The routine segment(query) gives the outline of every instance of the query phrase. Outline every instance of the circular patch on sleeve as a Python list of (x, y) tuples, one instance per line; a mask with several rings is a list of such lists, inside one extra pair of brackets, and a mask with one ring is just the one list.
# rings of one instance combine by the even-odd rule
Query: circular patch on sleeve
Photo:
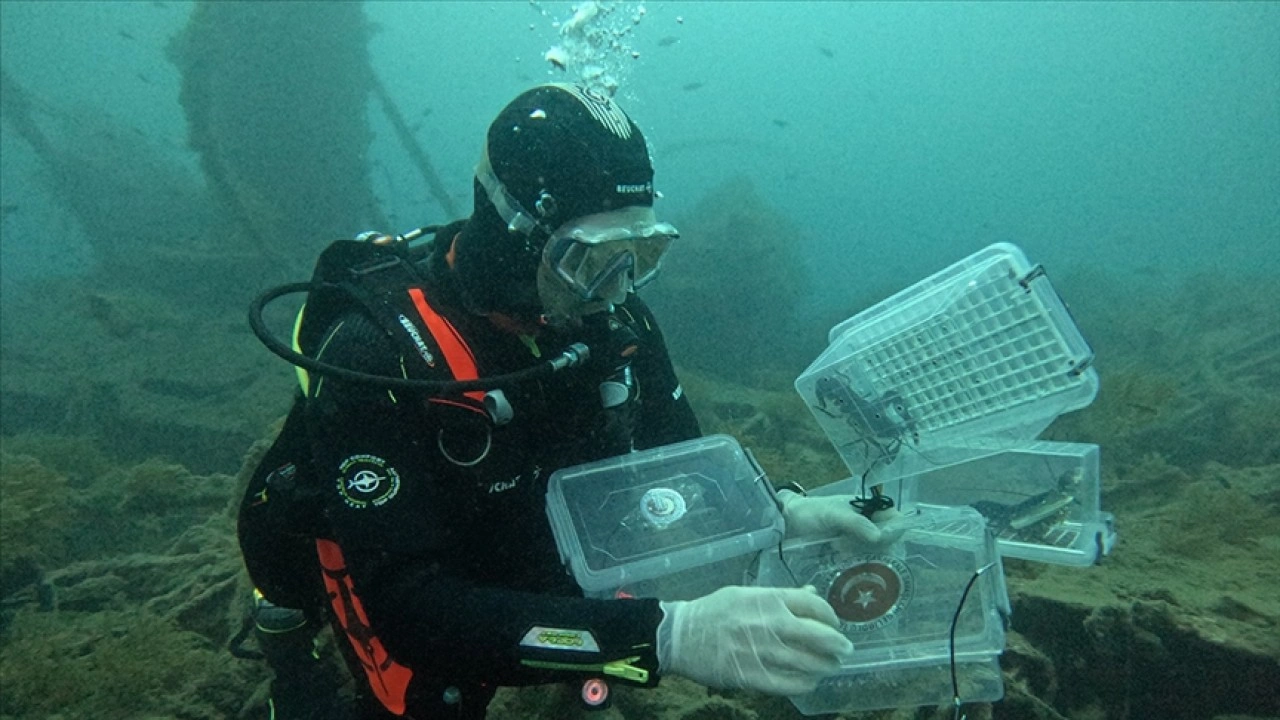
[(401, 482), (398, 472), (382, 458), (366, 454), (358, 454), (347, 457), (340, 465), (340, 475), (337, 481), (337, 488), (345, 503), (352, 508), (361, 509), (371, 506), (377, 507), (385, 504), (398, 494)]

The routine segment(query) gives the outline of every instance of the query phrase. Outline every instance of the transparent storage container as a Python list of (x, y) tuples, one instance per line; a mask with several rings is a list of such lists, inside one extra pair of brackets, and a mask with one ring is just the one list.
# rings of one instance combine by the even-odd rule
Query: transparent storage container
[[(953, 700), (949, 663), (928, 665), (842, 675), (824, 680), (812, 694), (790, 698), (798, 711), (805, 716), (814, 715), (929, 705), (951, 705)], [(1003, 699), (1004, 689), (998, 655), (957, 654), (957, 682), (962, 703), (993, 702)]]
[(981, 515), (970, 507), (927, 507), (901, 516), (883, 528), (900, 538), (879, 548), (851, 544), (843, 538), (784, 543), (781, 553), (762, 554), (757, 585), (793, 587), (812, 585), (835, 609), (843, 632), (855, 646), (837, 676), (824, 680), (815, 692), (791, 699), (801, 712), (809, 714), (948, 703), (953, 695), (950, 678), (951, 628), (966, 587), (976, 572), (981, 571), (959, 613), (954, 641), (962, 701), (997, 700), (1003, 691), (996, 659), (1005, 646), (1005, 622), (1009, 609), (1006, 585), (993, 540)]
[(1089, 405), (1097, 394), (1098, 381), (1091, 350), (1041, 268), (1031, 265), (1018, 247), (1005, 243), (989, 246), (835, 326), (829, 333), (829, 346), (797, 379), (794, 385), (853, 474), (882, 481), (960, 462), (1030, 442), (1060, 414)]
[(1100, 498), (1100, 446), (1089, 444), (1041, 441), (1016, 449), (902, 479), (899, 492), (900, 506), (906, 510), (918, 504), (973, 507), (983, 514), (997, 541), (1001, 555), (1057, 564), (1087, 566), (1099, 561), (1114, 545), (1116, 535), (1111, 515), (1102, 512)]
[(764, 479), (733, 437), (715, 435), (556, 471), (548, 481), (547, 511), (562, 560), (588, 597), (655, 597), (666, 600), (692, 599), (728, 585), (745, 583), (745, 573), (761, 549), (777, 545), (783, 536), (783, 520)]

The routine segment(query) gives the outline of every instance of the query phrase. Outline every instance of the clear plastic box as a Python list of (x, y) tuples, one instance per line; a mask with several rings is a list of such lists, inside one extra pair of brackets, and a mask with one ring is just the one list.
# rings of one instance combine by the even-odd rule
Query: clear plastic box
[[(844, 712), (850, 712), (925, 705), (950, 705), (953, 700), (949, 664), (937, 664), (843, 675), (825, 679), (813, 693), (790, 698), (798, 711), (805, 716)], [(976, 702), (994, 702), (1003, 698), (1004, 688), (998, 655), (957, 654), (957, 680), (961, 701), (966, 704)], [(911, 699), (908, 703), (901, 702), (905, 698)]]
[(988, 247), (835, 326), (829, 333), (829, 347), (797, 378), (795, 386), (853, 474), (881, 481), (964, 461), (1030, 442), (1061, 413), (1087, 406), (1096, 396), (1098, 382), (1091, 350), (1040, 267), (1031, 265), (1018, 247), (1003, 242)]
[(764, 480), (735, 439), (726, 435), (715, 435), (556, 471), (549, 480), (546, 508), (562, 559), (588, 597), (634, 596), (675, 600), (696, 598), (724, 586), (744, 583), (744, 574), (758, 551), (781, 542), (784, 521)]
[(1098, 445), (1041, 441), (1021, 448), (905, 478), (899, 487), (900, 506), (905, 509), (918, 504), (973, 507), (985, 516), (1002, 555), (1057, 564), (1087, 566), (1099, 561), (1114, 546), (1115, 534), (1111, 516), (1102, 512), (1100, 501), (1100, 450)]
[(793, 587), (811, 585), (832, 605), (841, 621), (841, 631), (854, 643), (853, 653), (843, 662), (841, 674), (823, 681), (815, 692), (792, 699), (799, 711), (808, 714), (925, 705), (950, 701), (950, 629), (965, 589), (974, 573), (982, 569), (960, 612), (954, 639), (962, 701), (998, 700), (1003, 688), (996, 659), (1005, 644), (1005, 619), (1009, 611), (1006, 586), (994, 543), (982, 516), (970, 507), (928, 507), (904, 515), (884, 527), (887, 532), (902, 534), (896, 542), (879, 548), (852, 546), (844, 538), (784, 543), (782, 552), (762, 554), (757, 585)]

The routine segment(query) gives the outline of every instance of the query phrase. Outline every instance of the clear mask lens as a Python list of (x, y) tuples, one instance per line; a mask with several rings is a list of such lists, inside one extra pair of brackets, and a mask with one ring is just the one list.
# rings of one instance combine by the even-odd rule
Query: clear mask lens
[(678, 233), (671, 224), (655, 222), (651, 208), (627, 208), (623, 210), (586, 217), (558, 229), (549, 240), (544, 251), (544, 263), (584, 300), (606, 300), (617, 301), (629, 291), (642, 286), (656, 276), (662, 260)]

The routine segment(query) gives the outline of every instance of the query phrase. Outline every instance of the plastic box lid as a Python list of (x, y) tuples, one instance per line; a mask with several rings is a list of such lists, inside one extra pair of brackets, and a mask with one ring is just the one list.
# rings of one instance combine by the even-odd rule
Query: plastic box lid
[(1114, 544), (1115, 532), (1110, 515), (1102, 513), (1100, 498), (1100, 448), (1092, 444), (1041, 441), (1016, 449), (902, 479), (898, 495), (903, 509), (918, 504), (973, 507), (983, 514), (996, 539), (1001, 555), (1050, 563), (1082, 566), (1096, 563)]
[[(993, 540), (982, 517), (974, 508), (928, 508), (904, 515), (885, 526), (886, 531), (901, 531), (899, 540), (879, 548), (851, 547), (844, 538), (784, 543), (781, 553), (766, 553), (761, 556), (758, 584), (766, 586), (813, 586), (832, 605), (841, 621), (841, 630), (855, 646), (851, 655), (843, 660), (841, 676), (902, 671), (950, 664), (950, 629), (965, 588), (976, 571), (986, 568), (975, 582), (960, 613), (955, 636), (955, 650), (960, 657), (984, 661), (1004, 650), (1005, 620), (1009, 607), (1006, 585)], [(937, 693), (905, 685), (898, 696), (877, 699), (878, 707), (902, 707), (934, 703)]]
[(783, 519), (764, 480), (735, 439), (726, 435), (714, 435), (556, 471), (550, 478), (547, 493), (547, 511), (560, 553), (579, 585), (591, 595), (741, 556), (779, 543), (783, 533)]
[(796, 379), (796, 388), (852, 472), (857, 475), (875, 471), (877, 479), (908, 475), (1031, 442), (1057, 415), (1089, 405), (1098, 391), (1097, 373), (1091, 366), (1093, 354), (1041, 267), (1031, 265), (1018, 247), (1004, 243), (989, 246), (835, 326), (829, 333), (829, 347)]

